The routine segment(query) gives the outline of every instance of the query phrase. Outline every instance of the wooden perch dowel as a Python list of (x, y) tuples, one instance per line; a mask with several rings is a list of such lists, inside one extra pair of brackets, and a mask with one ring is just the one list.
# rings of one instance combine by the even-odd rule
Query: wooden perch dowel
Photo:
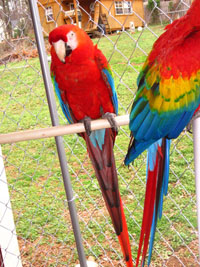
[[(0, 144), (13, 143), (24, 141), (39, 139), (53, 137), (58, 136), (62, 136), (67, 134), (71, 134), (85, 132), (85, 129), (83, 123), (74, 123), (76, 124), (66, 125), (56, 126), (47, 128), (43, 128), (34, 130), (30, 130), (15, 132), (10, 133), (6, 134), (0, 134)], [(91, 121), (91, 128), (92, 130), (96, 130), (106, 128), (110, 128), (110, 126), (109, 122), (105, 119), (98, 119), (100, 120), (95, 120)], [(118, 125), (119, 126), (128, 125), (129, 123), (129, 115), (125, 115), (121, 116), (117, 116), (115, 119)]]

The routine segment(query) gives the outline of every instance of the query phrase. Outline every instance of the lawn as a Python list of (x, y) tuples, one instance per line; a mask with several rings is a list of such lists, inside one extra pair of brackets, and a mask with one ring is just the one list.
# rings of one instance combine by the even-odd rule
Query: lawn
[[(19, 243), (23, 262), (23, 266), (74, 266), (78, 261), (70, 218), (65, 195), (54, 138), (2, 145), (4, 159)], [(164, 202), (163, 218), (158, 224), (152, 261), (152, 266), (170, 266), (171, 256), (195, 264), (197, 253), (195, 246), (197, 225), (196, 217), (194, 171), (193, 160), (193, 143), (191, 134), (183, 132), (179, 138), (172, 143), (171, 150), (169, 193)], [(74, 195), (80, 223), (84, 246), (87, 257), (93, 256), (100, 266), (124, 266), (122, 255), (107, 212), (90, 162), (88, 158), (84, 142), (75, 135), (63, 136)], [(2, 100), (0, 111), (0, 119), (1, 133), (16, 131), (26, 129), (34, 129), (51, 125), (42, 77), (38, 58), (9, 63), (5, 66), (0, 66), (0, 96)], [(129, 112), (136, 89), (136, 82), (137, 76), (154, 42), (163, 31), (163, 27), (153, 26), (150, 30), (146, 29), (142, 33), (137, 32), (133, 35), (125, 33), (117, 34), (93, 40), (108, 58), (114, 73), (116, 87), (120, 104), (119, 111), (120, 115)], [(145, 189), (146, 169), (146, 154), (141, 155), (129, 169), (123, 165), (123, 160), (126, 153), (129, 141), (129, 134), (128, 125), (120, 129), (116, 142), (115, 151), (116, 164), (118, 169), (120, 189), (125, 208), (134, 259), (136, 258), (139, 239)], [(66, 123), (57, 102), (61, 125)]]

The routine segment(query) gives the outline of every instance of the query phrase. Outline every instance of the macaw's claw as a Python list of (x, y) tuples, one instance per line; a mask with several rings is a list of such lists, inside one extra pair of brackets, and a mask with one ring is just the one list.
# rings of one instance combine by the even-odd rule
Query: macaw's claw
[(82, 121), (84, 125), (87, 136), (88, 135), (89, 137), (92, 131), (91, 130), (91, 118), (86, 116)]
[(107, 119), (111, 126), (111, 128), (117, 132), (118, 132), (118, 126), (116, 120), (115, 121), (116, 114), (107, 112), (108, 113), (105, 113), (102, 117), (103, 119)]

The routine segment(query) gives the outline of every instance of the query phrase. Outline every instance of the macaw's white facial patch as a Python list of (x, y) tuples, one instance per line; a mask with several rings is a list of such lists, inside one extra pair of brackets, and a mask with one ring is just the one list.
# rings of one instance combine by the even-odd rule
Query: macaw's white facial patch
[(72, 50), (76, 49), (78, 45), (76, 34), (75, 32), (71, 31), (67, 34), (67, 38), (68, 42), (67, 40), (67, 45), (71, 47)]
[(57, 55), (60, 60), (60, 61), (65, 62), (66, 52), (65, 46), (65, 42), (62, 40), (57, 40), (59, 41), (55, 42), (52, 43), (54, 47), (55, 51)]

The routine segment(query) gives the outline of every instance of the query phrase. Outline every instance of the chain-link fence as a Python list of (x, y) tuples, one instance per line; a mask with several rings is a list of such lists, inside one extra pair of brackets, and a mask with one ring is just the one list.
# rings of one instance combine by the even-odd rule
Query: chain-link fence
[[(54, 138), (45, 139), (2, 145), (0, 168), (0, 260), (1, 266), (74, 266), (79, 262), (65, 194)], [(89, 0), (85, 1), (38, 0), (37, 2), (43, 31), (47, 54), (49, 57), (48, 33), (56, 26), (75, 22), (89, 34), (108, 59), (114, 73), (116, 89), (118, 94), (120, 115), (128, 114), (136, 89), (136, 78), (155, 40), (164, 30), (164, 26), (184, 14), (192, 1), (152, 1), (144, 2), (140, 0), (130, 1)], [(1, 133), (48, 127), (51, 123), (39, 61), (29, 8), (27, 0), (0, 0), (0, 90), (1, 100), (0, 125)], [(173, 141), (171, 149), (169, 192), (164, 201), (163, 218), (158, 224), (151, 266), (198, 266), (198, 249), (196, 207), (193, 155), (193, 137), (185, 130), (178, 139)], [(84, 249), (87, 257), (92, 257), (99, 266), (124, 266), (123, 257), (109, 217), (87, 153), (84, 141), (76, 135), (69, 135), (63, 137), (83, 242)], [(121, 194), (125, 209), (133, 255), (136, 259), (142, 218), (146, 173), (146, 154), (141, 155), (128, 169), (123, 164), (129, 141), (128, 125), (120, 128), (115, 147), (115, 155)], [(57, 102), (60, 124), (66, 124), (66, 121)]]

